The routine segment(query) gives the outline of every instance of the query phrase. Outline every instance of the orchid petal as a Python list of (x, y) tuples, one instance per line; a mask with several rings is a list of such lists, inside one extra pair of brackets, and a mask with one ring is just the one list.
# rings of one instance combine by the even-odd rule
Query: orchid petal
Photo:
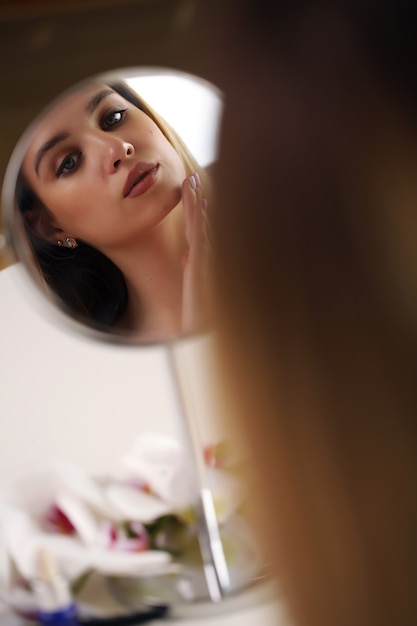
[(5, 589), (10, 586), (11, 578), (11, 573), (10, 560), (8, 555), (7, 544), (3, 529), (0, 526), (0, 589)]
[(107, 499), (110, 504), (124, 519), (137, 520), (146, 523), (153, 521), (157, 518), (169, 514), (172, 510), (172, 506), (156, 497), (152, 495), (126, 485), (114, 483), (109, 485), (105, 488), (105, 492)]
[(148, 550), (141, 552), (122, 552), (103, 550), (92, 548), (87, 550), (90, 566), (105, 575), (110, 575), (115, 576), (119, 575), (132, 576), (149, 576), (159, 574), (165, 572), (171, 561), (171, 557), (167, 552), (152, 550)]
[(93, 514), (84, 503), (68, 493), (63, 492), (56, 495), (56, 502), (58, 506), (66, 516), (74, 527), (81, 541), (86, 545), (93, 545), (97, 543), (99, 534), (99, 528)]
[(193, 492), (191, 483), (188, 477), (190, 473), (190, 468), (184, 451), (177, 441), (165, 435), (158, 433), (146, 433), (135, 440), (132, 447), (122, 460), (123, 465), (135, 476), (148, 483), (152, 491), (161, 498), (175, 507), (182, 508), (191, 502), (193, 498)]

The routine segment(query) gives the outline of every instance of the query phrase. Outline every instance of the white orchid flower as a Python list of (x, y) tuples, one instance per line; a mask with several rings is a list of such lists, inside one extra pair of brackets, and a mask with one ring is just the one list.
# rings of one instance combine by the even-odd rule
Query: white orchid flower
[(171, 506), (171, 510), (180, 509), (188, 506), (194, 501), (196, 493), (190, 476), (193, 470), (189, 461), (183, 449), (177, 441), (160, 433), (146, 433), (135, 440), (131, 448), (123, 458), (122, 463), (130, 476), (140, 478), (149, 488), (152, 493)]
[[(3, 590), (12, 588), (16, 572), (21, 579), (29, 583), (37, 576), (37, 556), (41, 549), (47, 550), (53, 557), (62, 575), (69, 581), (76, 581), (89, 571), (95, 571), (104, 576), (146, 578), (162, 575), (173, 570), (172, 556), (165, 550), (187, 550), (187, 538), (196, 534), (195, 517), (191, 513), (198, 497), (198, 487), (193, 478), (195, 474), (192, 464), (185, 451), (177, 441), (160, 433), (149, 433), (137, 438), (121, 461), (121, 475), (97, 478), (68, 463), (55, 463), (46, 470), (0, 485), (0, 583)], [(245, 497), (241, 481), (216, 460), (214, 453), (215, 446), (211, 446), (209, 458), (205, 458), (208, 476), (219, 521), (227, 535), (233, 528), (233, 520)], [(189, 529), (192, 533), (181, 534), (181, 528)]]

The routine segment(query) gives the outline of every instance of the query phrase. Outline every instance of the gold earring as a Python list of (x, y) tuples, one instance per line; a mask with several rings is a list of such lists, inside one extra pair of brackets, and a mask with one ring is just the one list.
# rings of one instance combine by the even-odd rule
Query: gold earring
[(67, 237), (65, 240), (65, 242), (62, 242), (62, 240), (58, 240), (57, 243), (58, 246), (63, 246), (63, 245), (67, 248), (72, 249), (76, 248), (78, 245), (78, 244), (75, 239), (71, 237)]

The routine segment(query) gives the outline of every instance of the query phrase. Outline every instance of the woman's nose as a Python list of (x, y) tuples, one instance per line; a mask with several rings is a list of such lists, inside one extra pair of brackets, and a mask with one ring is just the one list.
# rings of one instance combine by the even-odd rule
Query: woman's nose
[(117, 157), (110, 166), (116, 170), (119, 166), (123, 159), (127, 158), (134, 155), (134, 148), (132, 144), (122, 141), (121, 147), (120, 154), (112, 155), (110, 159), (111, 160), (113, 159), (113, 155)]
[(102, 155), (102, 165), (105, 171), (110, 174), (115, 172), (123, 161), (131, 157), (135, 154), (134, 146), (130, 143), (117, 136), (106, 133), (104, 137), (100, 137), (100, 151)]

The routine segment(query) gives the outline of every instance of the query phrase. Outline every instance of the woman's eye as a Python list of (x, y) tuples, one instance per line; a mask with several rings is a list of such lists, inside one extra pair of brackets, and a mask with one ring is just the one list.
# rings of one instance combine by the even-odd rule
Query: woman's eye
[(57, 177), (70, 174), (74, 172), (77, 168), (81, 158), (81, 154), (73, 153), (66, 156), (61, 162), (56, 173)]
[(104, 117), (101, 124), (103, 129), (106, 130), (118, 125), (125, 117), (126, 109), (120, 109), (111, 112)]

